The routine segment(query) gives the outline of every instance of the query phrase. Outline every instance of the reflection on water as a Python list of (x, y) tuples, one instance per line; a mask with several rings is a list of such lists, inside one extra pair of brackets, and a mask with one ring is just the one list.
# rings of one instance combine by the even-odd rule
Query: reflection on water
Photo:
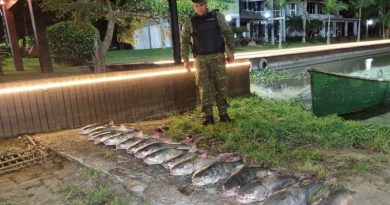
[[(338, 73), (367, 78), (387, 80), (390, 80), (390, 53), (367, 57), (362, 57), (344, 60), (325, 63), (310, 65), (312, 66), (301, 67), (295, 68), (290, 70), (290, 78), (279, 81), (270, 85), (252, 84), (251, 87), (251, 91), (261, 96), (277, 99), (283, 99), (300, 98), (306, 106), (310, 106), (311, 102), (310, 83), (309, 72), (308, 74), (307, 69), (312, 68)], [(390, 110), (385, 110), (380, 113), (376, 111), (371, 111), (368, 119), (372, 120), (385, 121), (390, 122)], [(374, 112), (375, 117), (371, 116)]]

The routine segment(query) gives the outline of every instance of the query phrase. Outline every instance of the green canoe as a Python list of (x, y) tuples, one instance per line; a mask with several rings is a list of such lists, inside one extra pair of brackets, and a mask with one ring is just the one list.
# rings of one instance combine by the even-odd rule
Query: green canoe
[(312, 103), (313, 112), (317, 115), (320, 116), (331, 114), (346, 114), (380, 106), (390, 106), (390, 80), (386, 80), (370, 79), (326, 72), (314, 69), (309, 69), (311, 83)]

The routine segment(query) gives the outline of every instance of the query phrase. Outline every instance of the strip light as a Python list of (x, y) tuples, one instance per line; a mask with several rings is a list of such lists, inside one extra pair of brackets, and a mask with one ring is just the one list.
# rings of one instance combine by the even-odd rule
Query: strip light
[[(169, 70), (146, 73), (133, 74), (113, 76), (107, 77), (100, 77), (93, 79), (81, 79), (72, 81), (56, 82), (47, 83), (34, 85), (30, 85), (5, 88), (0, 89), (0, 95), (16, 93), (39, 90), (46, 90), (56, 88), (93, 84), (126, 80), (143, 78), (161, 76), (180, 74), (189, 72), (187, 70), (183, 68), (184, 69)], [(250, 64), (248, 61), (243, 63), (237, 63), (228, 65), (227, 67), (249, 66)], [(195, 69), (191, 69), (191, 72), (195, 72)]]
[(331, 50), (338, 49), (343, 49), (356, 47), (363, 46), (368, 46), (386, 44), (390, 43), (390, 40), (377, 40), (379, 41), (358, 42), (360, 43), (353, 42), (355, 43), (346, 43), (330, 45), (324, 45), (307, 47), (295, 48), (289, 48), (281, 50), (279, 49), (270, 50), (262, 51), (255, 51), (235, 54), (237, 60), (238, 59), (242, 59), (255, 58), (266, 57), (277, 56), (295, 54), (304, 53), (315, 52)]

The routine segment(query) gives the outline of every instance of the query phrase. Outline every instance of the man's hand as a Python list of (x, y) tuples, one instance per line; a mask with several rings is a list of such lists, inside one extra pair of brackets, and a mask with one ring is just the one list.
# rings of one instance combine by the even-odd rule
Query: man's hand
[(229, 63), (233, 63), (234, 61), (234, 53), (231, 51), (230, 50), (227, 54), (227, 62)]
[(189, 61), (187, 60), (188, 61), (184, 61), (184, 67), (188, 70), (186, 71), (190, 72), (190, 70), (192, 67)]

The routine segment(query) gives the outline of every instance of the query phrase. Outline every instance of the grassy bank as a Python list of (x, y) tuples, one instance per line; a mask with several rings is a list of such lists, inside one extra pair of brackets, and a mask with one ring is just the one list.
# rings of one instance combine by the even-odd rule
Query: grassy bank
[[(199, 110), (179, 116), (172, 116), (169, 120), (169, 128), (168, 135), (178, 140), (184, 139), (187, 135), (192, 135), (196, 140), (197, 146), (215, 152), (237, 152), (253, 163), (276, 167), (280, 166), (325, 173), (318, 174), (333, 173), (328, 170), (334, 168), (336, 161), (339, 170), (335, 170), (338, 174), (349, 169), (358, 172), (371, 171), (383, 157), (390, 152), (390, 126), (375, 124), (370, 124), (354, 121), (346, 121), (336, 116), (318, 118), (295, 102), (266, 100), (256, 96), (245, 98), (231, 100), (229, 111), (233, 119), (233, 123), (217, 123), (212, 126), (201, 126), (201, 114)], [(358, 160), (351, 155), (339, 158), (331, 153), (345, 150), (352, 150), (352, 152), (361, 152), (374, 153), (378, 160), (366, 159)]]

